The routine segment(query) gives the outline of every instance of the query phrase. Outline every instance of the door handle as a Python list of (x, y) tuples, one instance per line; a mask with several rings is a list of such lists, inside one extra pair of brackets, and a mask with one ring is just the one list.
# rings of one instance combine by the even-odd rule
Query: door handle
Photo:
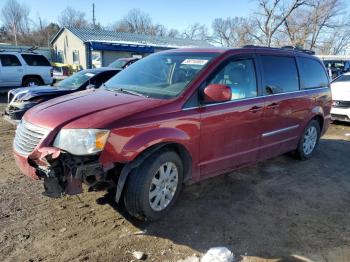
[(266, 106), (267, 109), (273, 109), (278, 108), (279, 104), (280, 103), (273, 102), (275, 103), (272, 103)]
[(250, 111), (248, 112), (253, 112), (254, 113), (262, 110), (263, 107), (261, 106), (254, 106), (248, 110)]

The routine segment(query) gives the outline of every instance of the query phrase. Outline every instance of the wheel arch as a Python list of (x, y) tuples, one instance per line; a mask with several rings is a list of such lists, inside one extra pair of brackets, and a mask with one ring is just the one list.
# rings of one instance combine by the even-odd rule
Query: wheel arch
[(185, 146), (180, 143), (173, 141), (168, 141), (166, 142), (162, 142), (151, 146), (145, 149), (132, 161), (128, 163), (123, 167), (118, 179), (116, 195), (116, 201), (119, 202), (123, 192), (126, 181), (128, 177), (132, 170), (140, 165), (148, 158), (152, 155), (160, 150), (167, 149), (171, 150), (177, 153), (182, 161), (184, 169), (184, 174), (183, 183), (187, 181), (191, 178), (192, 174), (192, 159), (191, 155), (189, 151)]
[(324, 112), (322, 107), (320, 106), (316, 106), (318, 107), (313, 108), (312, 113), (312, 115), (309, 121), (315, 120), (318, 121), (319, 125), (320, 125), (320, 129), (321, 133), (322, 133), (324, 126)]
[(22, 86), (24, 85), (24, 81), (29, 78), (35, 78), (40, 80), (42, 84), (43, 82), (44, 84), (44, 82), (43, 78), (39, 75), (31, 74), (27, 75), (24, 75), (22, 79)]

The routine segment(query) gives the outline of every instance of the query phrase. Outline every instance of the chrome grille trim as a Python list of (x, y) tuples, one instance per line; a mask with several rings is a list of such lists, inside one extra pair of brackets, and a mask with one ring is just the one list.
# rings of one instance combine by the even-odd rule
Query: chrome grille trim
[(50, 130), (34, 125), (23, 120), (22, 120), (18, 126), (17, 127), (15, 137), (13, 143), (13, 147), (15, 151), (22, 155), (27, 156), (32, 152), (44, 137), (48, 134)]

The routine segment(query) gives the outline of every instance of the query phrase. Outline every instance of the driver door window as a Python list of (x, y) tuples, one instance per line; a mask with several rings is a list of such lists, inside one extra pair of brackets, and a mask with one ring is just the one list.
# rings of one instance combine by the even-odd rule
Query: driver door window
[(244, 59), (232, 61), (228, 63), (214, 75), (209, 84), (223, 84), (228, 86), (231, 88), (232, 94), (231, 100), (250, 98), (257, 96), (257, 84), (254, 63), (252, 59)]

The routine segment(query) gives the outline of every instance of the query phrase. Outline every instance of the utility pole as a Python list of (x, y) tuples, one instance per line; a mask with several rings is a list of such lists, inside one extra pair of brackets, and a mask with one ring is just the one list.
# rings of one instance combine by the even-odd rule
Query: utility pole
[(93, 2), (92, 6), (93, 18), (93, 29), (97, 28), (96, 27), (95, 11), (95, 5)]

